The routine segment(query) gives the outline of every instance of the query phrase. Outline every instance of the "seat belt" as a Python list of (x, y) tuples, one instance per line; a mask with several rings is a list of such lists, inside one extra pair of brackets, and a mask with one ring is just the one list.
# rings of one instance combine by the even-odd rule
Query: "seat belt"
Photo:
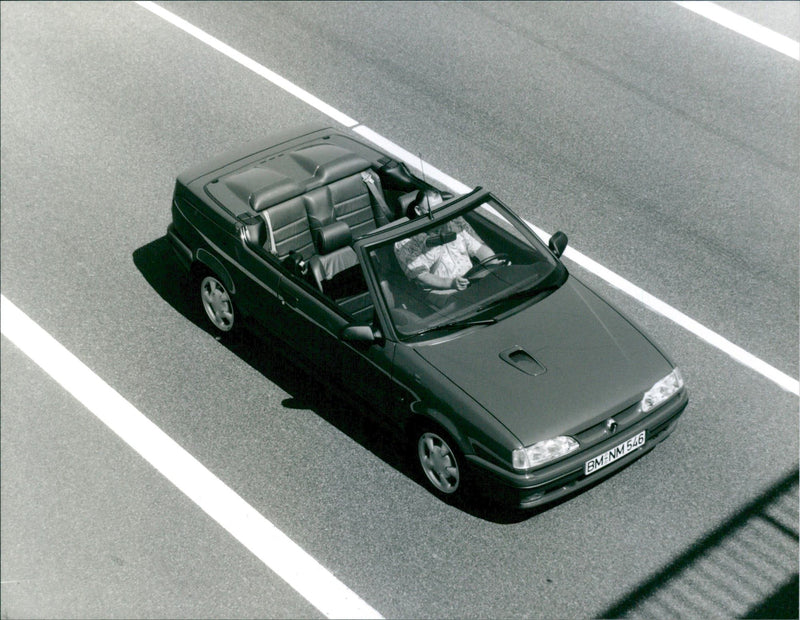
[(375, 200), (375, 204), (371, 203), (374, 218), (378, 227), (388, 224), (391, 213), (383, 195), (377, 186), (371, 171), (368, 170), (361, 173), (361, 177), (366, 185), (369, 192)]
[(270, 247), (272, 253), (277, 255), (276, 241), (275, 240), (271, 220), (267, 209), (262, 212), (266, 223), (269, 237)]

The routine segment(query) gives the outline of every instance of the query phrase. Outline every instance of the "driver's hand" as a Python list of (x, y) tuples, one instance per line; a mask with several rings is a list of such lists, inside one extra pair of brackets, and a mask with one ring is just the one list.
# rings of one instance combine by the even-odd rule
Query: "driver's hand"
[(468, 287), (470, 283), (468, 279), (463, 277), (454, 278), (452, 283), (452, 287), (459, 291), (464, 290)]

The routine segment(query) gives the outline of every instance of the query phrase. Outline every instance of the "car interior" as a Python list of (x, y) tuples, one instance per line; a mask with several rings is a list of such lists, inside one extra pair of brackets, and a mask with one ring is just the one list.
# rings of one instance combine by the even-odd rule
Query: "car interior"
[[(373, 319), (373, 306), (352, 242), (354, 238), (362, 235), (405, 214), (408, 205), (418, 194), (417, 189), (407, 190), (415, 182), (400, 163), (390, 162), (390, 172), (372, 170), (365, 160), (353, 155), (351, 159), (340, 158), (326, 169), (316, 169), (315, 175), (330, 182), (258, 211), (261, 218), (247, 222), (245, 239), (252, 245), (259, 246), (276, 256), (285, 266), (335, 302), (354, 322), (367, 323)], [(250, 200), (255, 209), (275, 195), (275, 187), (266, 190)], [(365, 173), (369, 176), (381, 198), (369, 190)], [(382, 179), (388, 179), (389, 190), (382, 187)]]
[[(361, 267), (352, 245), (353, 239), (391, 222), (405, 219), (424, 195), (425, 188), (401, 163), (391, 160), (376, 170), (362, 157), (331, 145), (316, 145), (290, 153), (291, 164), (302, 163), (303, 169), (313, 173), (305, 188), (267, 168), (256, 173), (248, 169), (229, 181), (229, 187), (244, 194), (246, 188), (239, 189), (234, 183), (244, 184), (246, 175), (275, 181), (248, 196), (250, 204), (259, 216), (246, 225), (245, 239), (252, 245), (259, 246), (276, 257), (286, 268), (330, 299), (356, 323), (372, 322), (374, 310)], [(392, 251), (379, 252), (377, 264), (385, 298), (397, 324), (402, 324), (420, 314), (425, 315), (424, 298), (402, 272)], [(507, 234), (500, 228), (474, 214), (468, 214), (471, 224), (487, 241), (504, 239), (499, 245), (509, 247)], [(418, 299), (422, 305), (418, 308), (408, 308), (409, 300)]]

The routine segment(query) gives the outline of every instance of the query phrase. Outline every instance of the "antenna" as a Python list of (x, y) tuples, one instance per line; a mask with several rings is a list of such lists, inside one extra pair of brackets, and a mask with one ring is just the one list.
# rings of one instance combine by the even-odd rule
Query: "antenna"
[[(423, 199), (427, 204), (427, 214), (430, 220), (433, 220), (432, 210), (429, 199), (428, 199), (426, 190), (423, 190)], [(424, 168), (424, 163), (420, 152), (418, 154), (420, 166), (420, 170), (425, 184), (428, 185), (425, 175)]]

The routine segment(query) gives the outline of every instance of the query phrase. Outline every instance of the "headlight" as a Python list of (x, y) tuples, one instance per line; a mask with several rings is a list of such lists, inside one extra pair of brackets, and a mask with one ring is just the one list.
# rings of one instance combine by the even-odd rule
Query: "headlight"
[(512, 456), (512, 463), (514, 468), (518, 470), (528, 469), (545, 463), (565, 455), (573, 451), (579, 447), (578, 442), (571, 437), (565, 436), (560, 436), (553, 439), (545, 440), (525, 448), (519, 448), (513, 451)]
[(641, 403), (641, 408), (642, 412), (648, 412), (670, 398), (683, 387), (684, 383), (682, 376), (679, 369), (675, 368), (671, 373), (656, 383), (645, 393)]

